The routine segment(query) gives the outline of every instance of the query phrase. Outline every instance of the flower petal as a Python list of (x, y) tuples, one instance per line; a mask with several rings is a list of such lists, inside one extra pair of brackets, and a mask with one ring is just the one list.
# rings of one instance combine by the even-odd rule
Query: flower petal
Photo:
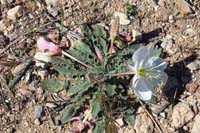
[(141, 47), (136, 51), (135, 52), (133, 56), (132, 55), (132, 59), (135, 64), (135, 67), (134, 65), (135, 68), (136, 73), (137, 72), (139, 68), (142, 64), (141, 62), (143, 62), (145, 54), (148, 52), (148, 48), (144, 46), (142, 47)]
[(148, 79), (150, 83), (154, 88), (158, 87), (161, 83), (164, 85), (165, 85), (168, 79), (168, 76), (165, 72), (156, 70), (148, 70), (148, 74), (151, 75), (151, 78)]
[(36, 60), (44, 62), (50, 62), (51, 58), (47, 53), (39, 52), (37, 52), (34, 57)]
[(60, 52), (60, 48), (52, 42), (50, 42), (46, 40), (42, 37), (40, 37), (37, 41), (37, 47), (42, 51), (46, 51), (47, 50), (50, 55), (54, 55), (59, 53)]
[(37, 46), (40, 50), (44, 51), (49, 49), (49, 42), (47, 41), (42, 37), (40, 37), (37, 41)]
[(158, 70), (162, 71), (166, 69), (167, 65), (167, 63), (162, 59), (158, 57), (153, 57), (149, 58), (150, 59), (146, 62), (145, 66), (150, 69), (153, 70)]
[(48, 48), (50, 55), (55, 55), (59, 53), (60, 52), (60, 48), (52, 42), (50, 42), (49, 45), (49, 50)]
[(134, 89), (135, 95), (137, 96), (143, 100), (147, 101), (151, 99), (152, 97), (152, 95), (156, 95), (154, 91), (154, 87), (153, 89), (151, 85), (149, 87), (149, 83), (144, 79), (146, 78), (140, 78), (135, 82)]

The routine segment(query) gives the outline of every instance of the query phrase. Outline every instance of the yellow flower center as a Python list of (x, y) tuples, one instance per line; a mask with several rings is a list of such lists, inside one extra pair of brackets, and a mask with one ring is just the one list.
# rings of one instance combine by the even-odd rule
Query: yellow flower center
[(146, 72), (145, 68), (141, 68), (143, 67), (139, 68), (138, 73), (140, 77), (145, 77), (146, 76)]

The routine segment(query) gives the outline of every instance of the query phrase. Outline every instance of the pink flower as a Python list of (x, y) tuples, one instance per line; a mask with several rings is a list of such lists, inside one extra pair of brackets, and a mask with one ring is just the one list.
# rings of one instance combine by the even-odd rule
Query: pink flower
[(40, 50), (44, 52), (45, 51), (46, 51), (51, 55), (55, 55), (59, 53), (60, 52), (60, 48), (52, 42), (46, 40), (42, 37), (40, 37), (37, 41), (37, 46)]
[(82, 120), (80, 117), (73, 117), (72, 119), (71, 117), (69, 130), (74, 133), (80, 133), (85, 129), (91, 129), (92, 127), (91, 122)]
[(130, 42), (133, 38), (131, 34), (127, 33), (121, 33), (120, 35), (125, 41)]

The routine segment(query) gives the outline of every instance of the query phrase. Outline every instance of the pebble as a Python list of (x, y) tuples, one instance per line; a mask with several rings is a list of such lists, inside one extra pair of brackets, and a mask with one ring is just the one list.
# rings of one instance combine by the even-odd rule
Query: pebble
[(166, 113), (165, 112), (161, 112), (160, 115), (161, 116), (164, 118), (166, 118)]
[(15, 0), (1, 0), (1, 2), (0, 0), (1, 4), (10, 4)]
[(14, 21), (19, 17), (22, 15), (22, 8), (19, 4), (18, 6), (16, 6), (13, 8), (8, 10), (7, 15), (8, 18)]
[(188, 126), (183, 126), (184, 131), (188, 131), (189, 127), (188, 129)]
[(192, 36), (196, 35), (196, 31), (191, 28), (188, 28), (184, 30), (183, 33), (188, 36)]
[(186, 88), (186, 89), (190, 94), (194, 94), (195, 92), (198, 88), (198, 84), (193, 82), (188, 84), (187, 84), (185, 88)]
[(172, 118), (172, 126), (176, 128), (180, 128), (181, 127), (188, 122), (194, 117), (194, 114), (191, 108), (187, 104), (183, 103), (179, 102), (181, 103), (176, 104), (174, 108), (173, 107)]
[(160, 21), (162, 20), (163, 21), (167, 21), (169, 18), (169, 14), (170, 14), (168, 10), (163, 6), (159, 6), (155, 11), (155, 18)]
[(49, 108), (54, 108), (58, 106), (54, 103), (46, 103), (46, 106)]
[(122, 118), (118, 118), (116, 121), (119, 125), (121, 128), (124, 124), (123, 119)]
[[(38, 52), (34, 55), (34, 59), (36, 59), (36, 66), (39, 67), (43, 67), (41, 68), (45, 67), (45, 63), (44, 62), (50, 62), (51, 58), (48, 53)], [(39, 62), (42, 61), (43, 61), (43, 62)]]
[(119, 21), (120, 25), (126, 25), (130, 24), (130, 20), (128, 19), (127, 18), (126, 14), (119, 12), (115, 12), (114, 15), (114, 17), (119, 17)]
[(190, 63), (186, 66), (189, 70), (190, 68), (190, 71), (194, 71), (200, 69), (200, 61), (196, 60)]
[(0, 20), (0, 31), (2, 31), (6, 30), (6, 26), (3, 20)]
[(173, 15), (170, 15), (169, 18), (169, 23), (174, 23), (175, 21)]
[(192, 13), (192, 9), (191, 9), (189, 4), (184, 0), (175, 0), (175, 2), (179, 11), (180, 11), (180, 13), (184, 15)]
[(20, 91), (19, 92), (24, 96), (29, 96), (33, 94), (33, 91), (30, 90), (26, 88), (22, 88), (18, 90)]
[(175, 132), (175, 129), (171, 127), (168, 127), (168, 130), (171, 132)]
[(199, 127), (200, 123), (200, 115), (196, 115), (195, 120), (194, 118), (194, 123), (192, 128), (191, 133), (199, 133), (200, 129), (200, 125)]
[(34, 124), (38, 126), (41, 125), (41, 121), (39, 119), (35, 119)]
[(47, 5), (47, 6), (51, 6), (51, 5), (55, 7), (56, 5), (57, 7), (58, 3), (62, 2), (59, 0), (45, 0), (45, 1)]
[(11, 69), (11, 73), (15, 76), (23, 69), (24, 65), (24, 63), (22, 63), (18, 65)]
[(42, 114), (43, 108), (41, 105), (36, 105), (35, 108), (35, 117), (34, 115), (35, 119), (39, 119), (40, 118)]
[(137, 114), (135, 119), (135, 123), (134, 128), (136, 131), (136, 132), (141, 133), (150, 133), (154, 131), (154, 125), (152, 121), (149, 117), (145, 112), (143, 109), (143, 108), (140, 107), (137, 112), (136, 114)]
[(14, 27), (14, 25), (12, 23), (11, 25), (7, 27), (7, 29), (9, 32), (13, 31)]
[(175, 53), (175, 49), (174, 51), (173, 48), (172, 48), (174, 44), (172, 37), (172, 36), (169, 35), (167, 36), (166, 37), (162, 39), (161, 47), (167, 51), (168, 53), (173, 54)]

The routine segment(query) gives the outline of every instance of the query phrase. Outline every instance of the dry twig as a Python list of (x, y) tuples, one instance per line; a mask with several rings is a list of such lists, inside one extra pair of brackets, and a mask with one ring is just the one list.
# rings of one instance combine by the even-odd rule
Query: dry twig
[(150, 112), (146, 109), (144, 103), (141, 101), (139, 101), (142, 107), (147, 114), (156, 126), (158, 129), (160, 133), (163, 133), (163, 131), (158, 123), (154, 118)]

